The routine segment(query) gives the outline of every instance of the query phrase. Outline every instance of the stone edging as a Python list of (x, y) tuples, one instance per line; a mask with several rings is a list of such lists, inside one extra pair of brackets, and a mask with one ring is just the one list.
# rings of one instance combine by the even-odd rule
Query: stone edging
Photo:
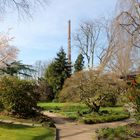
[(41, 124), (27, 123), (18, 122), (10, 120), (6, 120), (0, 119), (0, 122), (4, 123), (13, 124), (19, 124), (29, 126), (33, 126), (37, 127), (38, 126), (43, 126)]

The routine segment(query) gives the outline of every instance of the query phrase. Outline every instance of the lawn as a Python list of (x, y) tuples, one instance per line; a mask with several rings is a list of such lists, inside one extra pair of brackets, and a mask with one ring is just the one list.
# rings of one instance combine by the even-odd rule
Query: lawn
[(54, 134), (55, 136), (54, 130), (53, 128), (43, 127), (33, 127), (21, 125), (17, 125), (11, 124), (0, 123), (0, 140), (53, 140), (54, 138)]
[(43, 107), (43, 109), (55, 112), (71, 112), (84, 111), (88, 110), (87, 106), (85, 104), (77, 103), (49, 103), (41, 102), (43, 103), (38, 103), (38, 106)]
[(123, 107), (105, 107), (101, 108), (101, 111), (104, 111), (108, 113), (106, 114), (100, 114), (92, 113), (88, 114), (87, 112), (89, 111), (88, 107), (84, 104), (76, 103), (38, 103), (38, 104), (41, 108), (42, 106), (44, 110), (48, 110), (48, 111), (60, 113), (70, 118), (70, 119), (77, 120), (81, 122), (83, 122), (89, 124), (99, 123), (106, 122), (117, 121), (122, 120), (128, 118), (129, 118), (129, 114), (123, 110)]

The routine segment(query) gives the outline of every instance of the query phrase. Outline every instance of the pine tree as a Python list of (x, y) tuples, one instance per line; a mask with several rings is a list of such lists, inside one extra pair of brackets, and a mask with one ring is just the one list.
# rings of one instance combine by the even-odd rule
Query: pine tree
[(68, 59), (66, 58), (66, 54), (63, 48), (62, 47), (58, 53), (57, 52), (57, 56), (54, 61), (55, 62), (52, 62), (49, 66), (46, 71), (45, 78), (46, 76), (46, 79), (50, 85), (51, 86), (52, 86), (54, 94), (56, 94), (61, 90), (65, 80), (69, 77), (71, 76), (71, 66), (68, 62)]
[(84, 58), (82, 54), (79, 54), (76, 60), (74, 66), (74, 70), (75, 68), (74, 72), (77, 72), (83, 70), (84, 66)]
[(71, 66), (68, 62), (68, 59), (66, 58), (66, 54), (63, 48), (62, 47), (58, 53), (57, 52), (57, 57), (55, 59), (55, 74), (58, 79), (58, 83), (59, 81), (58, 86), (58, 90), (62, 89), (62, 87), (64, 83), (65, 79), (66, 79), (71, 76)]

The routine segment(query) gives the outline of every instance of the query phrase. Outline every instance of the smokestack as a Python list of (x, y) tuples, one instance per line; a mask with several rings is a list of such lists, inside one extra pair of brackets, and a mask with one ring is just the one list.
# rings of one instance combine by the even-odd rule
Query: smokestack
[(69, 19), (68, 24), (68, 62), (71, 63), (71, 21)]

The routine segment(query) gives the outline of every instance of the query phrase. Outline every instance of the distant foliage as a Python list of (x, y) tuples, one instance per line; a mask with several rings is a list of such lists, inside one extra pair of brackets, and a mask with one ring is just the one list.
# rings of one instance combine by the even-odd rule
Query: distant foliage
[(84, 58), (82, 54), (79, 54), (75, 62), (74, 67), (74, 72), (77, 72), (83, 70), (84, 66)]
[(48, 83), (45, 79), (41, 78), (39, 78), (38, 80), (38, 84), (37, 93), (39, 93), (40, 97), (40, 101), (48, 101), (46, 102), (51, 101), (54, 99), (54, 95), (52, 89), (51, 85), (50, 87)]
[(2, 77), (0, 80), (0, 101), (2, 104), (5, 110), (14, 115), (21, 117), (30, 117), (34, 115), (35, 115), (37, 108), (37, 103), (39, 99), (39, 96), (37, 92), (36, 91), (36, 84), (30, 81), (22, 80), (19, 79), (15, 77)]

